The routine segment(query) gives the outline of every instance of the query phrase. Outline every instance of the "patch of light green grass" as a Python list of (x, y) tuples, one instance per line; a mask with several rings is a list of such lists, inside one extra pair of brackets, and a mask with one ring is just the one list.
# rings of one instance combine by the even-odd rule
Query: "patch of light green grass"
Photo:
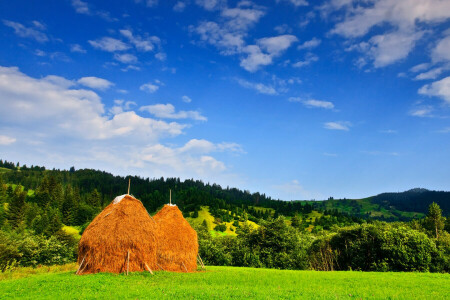
[(450, 274), (412, 273), (342, 272), (323, 272), (224, 267), (207, 267), (207, 272), (187, 273), (156, 272), (153, 276), (148, 273), (132, 273), (128, 276), (111, 274), (101, 274), (77, 276), (73, 267), (70, 272), (42, 273), (19, 279), (8, 279), (0, 281), (1, 298), (32, 299), (157, 299), (165, 298), (170, 299), (337, 299), (345, 298), (366, 299), (448, 299), (448, 288), (450, 284)]

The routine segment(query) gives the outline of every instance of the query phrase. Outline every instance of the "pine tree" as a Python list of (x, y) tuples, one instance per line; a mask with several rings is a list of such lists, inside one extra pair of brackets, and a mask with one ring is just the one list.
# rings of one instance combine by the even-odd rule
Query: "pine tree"
[(444, 223), (445, 219), (442, 215), (442, 211), (438, 204), (434, 202), (429, 206), (428, 213), (426, 219), (426, 224), (428, 225), (428, 229), (433, 231), (435, 234), (436, 240), (439, 236), (439, 232), (443, 229), (445, 224)]
[(101, 203), (101, 194), (96, 190), (98, 189), (94, 189), (90, 194), (87, 200), (87, 203), (92, 206), (97, 207), (99, 207)]
[(13, 228), (17, 228), (24, 220), (25, 214), (25, 204), (26, 192), (23, 191), (23, 187), (21, 185), (17, 185), (14, 191), (13, 196), (10, 203), (9, 202), (8, 211), (8, 215), (7, 217), (9, 222)]
[(48, 225), (43, 233), (47, 236), (51, 236), (53, 235), (61, 229), (63, 224), (62, 224), (58, 211), (55, 209), (50, 209), (48, 212), (48, 221), (49, 219)]
[(71, 185), (69, 185), (66, 187), (62, 209), (63, 223), (67, 225), (72, 225), (75, 223), (77, 214), (77, 205)]

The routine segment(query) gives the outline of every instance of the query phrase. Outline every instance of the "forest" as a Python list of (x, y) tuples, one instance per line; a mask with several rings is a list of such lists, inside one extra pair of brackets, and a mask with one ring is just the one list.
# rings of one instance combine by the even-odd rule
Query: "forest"
[[(129, 178), (131, 182), (131, 194), (141, 200), (150, 214), (154, 213), (166, 203), (172, 189), (173, 199), (185, 216), (195, 220), (202, 207), (207, 206), (214, 219), (215, 228), (208, 228), (207, 224), (194, 225), (199, 237), (200, 254), (207, 264), (213, 265), (258, 267), (286, 269), (389, 271), (417, 271), (450, 272), (450, 218), (445, 218), (439, 205), (433, 202), (427, 206), (425, 217), (401, 222), (387, 222), (353, 215), (334, 209), (326, 209), (312, 202), (275, 200), (265, 195), (190, 179), (182, 181), (178, 178), (150, 178), (114, 176), (106, 172), (88, 169), (51, 170), (38, 166), (27, 166), (0, 160), (0, 270), (4, 271), (19, 266), (30, 266), (62, 264), (76, 260), (79, 236), (96, 215), (118, 195), (126, 193)], [(236, 235), (212, 235), (211, 231), (224, 231), (225, 222), (233, 222), (236, 227)], [(246, 220), (254, 222), (257, 226), (247, 225)], [(314, 212), (318, 217), (308, 217)]]

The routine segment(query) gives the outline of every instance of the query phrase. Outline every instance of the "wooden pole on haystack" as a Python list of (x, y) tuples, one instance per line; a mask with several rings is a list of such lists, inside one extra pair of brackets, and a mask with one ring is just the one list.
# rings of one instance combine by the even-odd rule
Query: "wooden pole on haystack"
[(129, 196), (130, 192), (130, 180), (131, 180), (129, 177), (128, 191), (127, 195), (128, 194)]
[(170, 201), (169, 199), (170, 202), (169, 202), (171, 206), (171, 189), (170, 190)]

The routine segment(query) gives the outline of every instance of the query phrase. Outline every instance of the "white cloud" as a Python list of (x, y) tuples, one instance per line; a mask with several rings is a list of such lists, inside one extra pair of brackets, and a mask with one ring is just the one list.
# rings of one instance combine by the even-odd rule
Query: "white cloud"
[(226, 0), (195, 0), (196, 4), (202, 7), (206, 10), (210, 10), (209, 11), (220, 9), (226, 6)]
[(429, 63), (423, 63), (416, 65), (408, 70), (414, 73), (420, 72), (425, 70), (429, 68), (432, 65)]
[(74, 44), (70, 45), (70, 51), (72, 52), (85, 53), (87, 52), (81, 45), (77, 44)]
[(430, 96), (435, 96), (440, 98), (447, 102), (449, 105), (450, 103), (450, 76), (447, 77), (442, 79), (438, 81), (432, 82), (434, 83), (424, 85), (424, 86), (419, 89), (419, 94)]
[(299, 61), (293, 64), (292, 66), (296, 68), (299, 68), (310, 65), (310, 64), (319, 60), (319, 57), (316, 55), (312, 53), (308, 53), (305, 55), (305, 59), (303, 61)]
[(265, 15), (265, 8), (255, 5), (251, 2), (247, 1), (242, 1), (234, 8), (223, 8), (220, 14), (221, 18), (219, 22), (205, 21), (201, 22), (197, 27), (190, 26), (189, 30), (199, 35), (201, 40), (214, 46), (219, 50), (221, 55), (240, 55), (240, 66), (250, 72), (254, 72), (258, 70), (263, 66), (272, 64), (275, 57), (279, 56), (295, 42), (298, 41), (297, 37), (288, 34), (277, 36), (260, 38), (253, 44), (248, 45), (245, 40), (248, 34), (248, 30), (259, 21), (261, 17)]
[(438, 42), (436, 46), (432, 51), (431, 56), (433, 60), (433, 61), (437, 62), (444, 61), (450, 61), (450, 35), (449, 35)]
[(446, 65), (441, 67), (437, 67), (430, 70), (429, 71), (418, 74), (414, 79), (417, 80), (424, 80), (435, 79), (439, 76), (445, 71), (450, 69), (450, 64), (448, 64)]
[(183, 12), (186, 7), (186, 3), (182, 2), (183, 1), (179, 1), (173, 6), (173, 10), (177, 12)]
[(72, 5), (77, 13), (90, 15), (91, 13), (91, 12), (87, 3), (80, 0), (72, 0)]
[(294, 179), (294, 180), (278, 185), (273, 186), (274, 189), (279, 191), (281, 195), (281, 197), (285, 200), (304, 200), (316, 198), (321, 198), (322, 196), (320, 194), (306, 190), (300, 183), (298, 180)]
[(141, 85), (139, 89), (142, 91), (146, 91), (147, 92), (152, 93), (156, 92), (159, 88), (159, 86), (155, 84), (151, 83), (148, 83)]
[(192, 99), (189, 97), (185, 95), (183, 96), (182, 97), (182, 101), (186, 103), (191, 103)]
[(434, 110), (432, 106), (418, 106), (420, 107), (416, 107), (411, 110), (410, 109), (409, 115), (417, 117), (433, 117), (432, 113)]
[(291, 33), (292, 32), (292, 28), (290, 27), (286, 24), (281, 24), (283, 25), (279, 25), (274, 28), (275, 31), (279, 34)]
[(134, 64), (138, 62), (138, 60), (136, 56), (132, 54), (125, 53), (123, 54), (115, 53), (114, 55), (114, 59), (125, 64)]
[(11, 137), (4, 135), (0, 135), (0, 145), (4, 146), (6, 145), (10, 145), (16, 142), (16, 138)]
[(423, 31), (416, 32), (404, 31), (398, 31), (380, 35), (376, 35), (369, 40), (370, 48), (367, 53), (373, 59), (375, 67), (384, 67), (407, 57), (415, 45), (415, 42), (423, 36), (425, 32)]
[(307, 49), (312, 49), (317, 47), (321, 44), (321, 40), (317, 38), (314, 37), (314, 38), (308, 41), (306, 41), (297, 47), (298, 50)]
[[(58, 76), (47, 76), (43, 78), (33, 78), (21, 72), (16, 67), (0, 67), (0, 118), (2, 124), (8, 124), (7, 128), (0, 125), (0, 132), (8, 131), (8, 136), (0, 135), (0, 144), (9, 146), (2, 149), (3, 153), (9, 157), (19, 155), (34, 163), (49, 165), (59, 168), (67, 168), (71, 166), (97, 168), (121, 174), (139, 174), (145, 176), (173, 176), (188, 178), (196, 177), (205, 180), (212, 180), (226, 176), (227, 165), (214, 157), (213, 153), (218, 152), (242, 153), (242, 147), (234, 143), (214, 143), (200, 139), (194, 139), (180, 146), (165, 146), (161, 140), (181, 135), (190, 126), (174, 122), (168, 122), (140, 116), (134, 111), (126, 111), (135, 107), (134, 101), (116, 100), (113, 108), (107, 109), (107, 113), (100, 97), (93, 91), (73, 88), (74, 82)], [(34, 150), (30, 152), (28, 146), (32, 144)]]
[(304, 6), (308, 6), (309, 5), (307, 1), (305, 0), (277, 0), (277, 2), (283, 2), (281, 1), (288, 2), (289, 2), (296, 7)]
[(155, 58), (161, 61), (165, 61), (167, 57), (167, 55), (166, 54), (162, 52), (159, 52), (155, 54)]
[(5, 25), (14, 29), (15, 34), (20, 37), (33, 39), (41, 43), (47, 42), (49, 39), (46, 34), (40, 31), (39, 30), (39, 29), (43, 29), (39, 26), (35, 29), (36, 28), (27, 27), (23, 25), (20, 23), (7, 20), (3, 20), (4, 25)]
[(131, 44), (135, 46), (137, 50), (144, 52), (153, 51), (155, 47), (154, 45), (156, 44), (160, 45), (160, 40), (157, 36), (152, 36), (144, 38), (138, 35), (133, 35), (132, 31), (127, 29), (122, 29), (124, 30), (120, 30), (120, 33), (129, 40)]
[(250, 72), (254, 72), (258, 70), (261, 66), (264, 66), (272, 64), (272, 55), (268, 54), (262, 52), (259, 46), (253, 45), (249, 45), (244, 48), (243, 52), (244, 52), (249, 55), (245, 58), (241, 60), (240, 66), (242, 67), (246, 70)]
[(328, 122), (324, 124), (324, 128), (327, 129), (332, 130), (336, 130), (349, 131), (350, 128), (352, 124), (350, 122), (346, 121), (339, 121), (335, 122)]
[(105, 79), (100, 78), (96, 77), (83, 77), (76, 81), (80, 84), (94, 89), (105, 90), (109, 88), (115, 84)]
[(140, 111), (144, 111), (148, 112), (158, 118), (165, 119), (191, 119), (199, 121), (207, 121), (207, 118), (203, 116), (197, 111), (180, 111), (176, 112), (175, 107), (171, 104), (157, 104), (153, 105), (143, 106), (139, 108)]
[(319, 100), (313, 99), (304, 99), (296, 97), (292, 97), (288, 99), (291, 102), (299, 102), (303, 104), (305, 106), (309, 108), (319, 108), (330, 109), (334, 109), (334, 105), (332, 102)]
[[(407, 57), (414, 47), (416, 42), (424, 36), (426, 26), (442, 23), (450, 18), (450, 2), (438, 0), (381, 0), (369, 1), (363, 5), (355, 0), (347, 0), (343, 1), (332, 1), (321, 7), (326, 15), (334, 10), (344, 14), (343, 21), (337, 23), (331, 32), (349, 38), (359, 38), (369, 34), (370, 30), (376, 27), (380, 27), (387, 32), (375, 36), (369, 39), (370, 49), (366, 54), (373, 60), (375, 67), (383, 67), (396, 62)], [(435, 57), (440, 57), (437, 53)]]
[(298, 40), (295, 36), (291, 35), (283, 35), (279, 36), (262, 38), (257, 41), (257, 45), (250, 45), (243, 48), (242, 52), (249, 55), (245, 58), (241, 59), (240, 65), (246, 70), (250, 72), (255, 72), (262, 66), (268, 65), (272, 64), (274, 57), (281, 55), (281, 53), (290, 47), (292, 43), (296, 42)]
[(258, 93), (270, 95), (277, 95), (278, 93), (274, 87), (270, 86), (260, 83), (256, 83), (250, 82), (246, 80), (242, 79), (237, 79), (237, 81), (241, 86), (249, 89), (253, 89), (257, 91)]
[(12, 126), (16, 124), (20, 125), (33, 124), (33, 130), (40, 130), (57, 135), (61, 134), (86, 139), (100, 140), (123, 136), (127, 134), (142, 135), (143, 139), (155, 139), (162, 135), (179, 135), (186, 126), (178, 123), (168, 123), (138, 116), (135, 112), (128, 112), (116, 115), (111, 119), (104, 116), (104, 106), (100, 98), (95, 92), (82, 89), (68, 89), (68, 80), (64, 81), (55, 76), (41, 79), (35, 79), (22, 73), (16, 68), (0, 67), (0, 103), (3, 108), (0, 113), (0, 118)]
[(268, 37), (257, 40), (257, 43), (260, 47), (262, 49), (269, 53), (270, 55), (275, 56), (280, 55), (280, 54), (291, 46), (291, 44), (298, 41), (297, 37), (293, 35), (279, 35), (281, 36)]
[(103, 37), (103, 38), (95, 40), (89, 40), (88, 42), (95, 48), (105, 51), (111, 52), (122, 51), (126, 50), (130, 48), (130, 46), (120, 40), (114, 38), (108, 37)]

